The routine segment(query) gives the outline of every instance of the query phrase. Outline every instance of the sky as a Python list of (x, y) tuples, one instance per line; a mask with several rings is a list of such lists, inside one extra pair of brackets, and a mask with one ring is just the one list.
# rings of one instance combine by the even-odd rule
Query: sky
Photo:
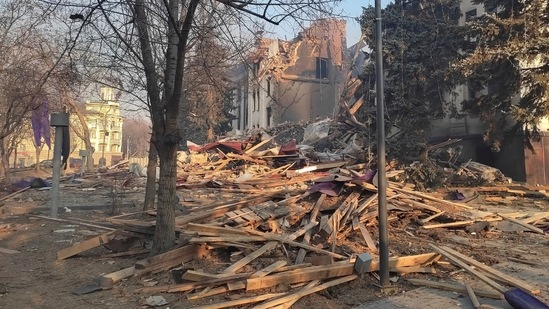
[[(358, 42), (360, 38), (360, 27), (356, 19), (362, 14), (362, 7), (375, 6), (375, 0), (343, 0), (335, 10), (336, 13), (341, 13), (341, 18), (345, 18), (347, 22), (347, 46), (351, 46)], [(267, 36), (276, 37), (285, 40), (289, 40), (295, 37), (297, 33), (301, 30), (294, 25), (288, 24), (283, 24), (279, 26), (272, 26), (266, 30), (273, 33)], [(391, 0), (381, 0), (382, 7), (385, 7)]]
[[(375, 0), (343, 0), (339, 8), (343, 13), (346, 18), (347, 22), (347, 46), (351, 46), (358, 42), (360, 38), (360, 27), (355, 19), (361, 15), (362, 11), (362, 7), (375, 6)], [(382, 7), (385, 7), (390, 1), (388, 0), (381, 0)]]

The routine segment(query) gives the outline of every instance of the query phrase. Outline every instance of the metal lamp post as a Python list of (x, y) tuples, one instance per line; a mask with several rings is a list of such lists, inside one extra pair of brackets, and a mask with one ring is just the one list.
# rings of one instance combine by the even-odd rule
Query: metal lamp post
[(68, 113), (62, 112), (60, 113), (52, 114), (50, 120), (50, 125), (55, 127), (54, 151), (53, 160), (53, 168), (52, 183), (51, 194), (50, 217), (57, 217), (58, 213), (59, 201), (59, 194), (61, 166), (62, 147), (63, 139), (63, 128), (69, 126), (69, 117)]
[(375, 46), (376, 56), (375, 72), (376, 76), (376, 95), (377, 113), (376, 117), (377, 127), (377, 154), (378, 160), (377, 165), (378, 169), (377, 173), (378, 181), (378, 210), (379, 232), (379, 250), (380, 272), (380, 285), (382, 290), (390, 287), (389, 274), (389, 261), (388, 238), (387, 201), (386, 190), (387, 192), (386, 169), (385, 131), (384, 112), (384, 85), (383, 66), (382, 43), (382, 29), (381, 6), (381, 0), (375, 0), (376, 22), (376, 42)]

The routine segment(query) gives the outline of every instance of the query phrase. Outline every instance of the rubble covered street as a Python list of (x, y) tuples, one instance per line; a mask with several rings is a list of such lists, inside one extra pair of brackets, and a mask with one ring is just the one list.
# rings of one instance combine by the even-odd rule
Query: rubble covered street
[[(328, 119), (331, 129), (324, 134), (318, 134), (323, 121), (311, 124), (303, 131), (306, 144), (290, 138), (278, 144), (274, 141), (283, 136), (282, 128), (271, 137), (267, 132), (223, 139), (179, 156), (179, 168), (177, 218), (178, 247), (156, 257), (148, 255), (155, 224), (155, 210), (142, 212), (146, 178), (142, 166), (125, 162), (104, 170), (82, 174), (66, 174), (61, 185), (61, 205), (59, 219), (47, 218), (50, 191), (30, 185), (16, 188), (0, 197), (0, 308), (9, 308), (305, 308), (313, 306), (323, 308), (395, 308), (399, 302), (410, 308), (424, 308), (417, 293), (428, 291), (447, 307), (473, 308), (473, 298), (481, 305), (512, 308), (502, 297), (510, 288), (517, 287), (533, 295), (541, 302), (549, 302), (549, 240), (546, 235), (549, 225), (549, 200), (546, 187), (515, 183), (496, 170), (475, 162), (444, 161), (448, 181), (441, 189), (424, 191), (410, 182), (414, 167), (398, 170), (388, 167), (388, 191), (390, 271), (397, 298), (393, 301), (376, 288), (378, 264), (377, 179), (369, 163), (352, 151), (357, 136), (342, 123)], [(453, 152), (457, 140), (430, 147), (432, 155), (438, 150)], [(329, 149), (324, 147), (330, 139), (345, 142)], [(299, 128), (291, 127), (292, 138), (296, 138)]]

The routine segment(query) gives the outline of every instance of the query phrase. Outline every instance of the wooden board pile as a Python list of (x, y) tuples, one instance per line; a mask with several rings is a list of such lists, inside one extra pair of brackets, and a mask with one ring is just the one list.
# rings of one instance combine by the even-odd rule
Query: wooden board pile
[[(140, 288), (143, 293), (185, 292), (188, 299), (193, 300), (218, 294), (245, 291), (252, 296), (199, 308), (223, 308), (259, 302), (264, 302), (255, 308), (287, 308), (303, 296), (356, 279), (355, 261), (357, 255), (368, 252), (373, 258), (368, 271), (378, 271), (377, 249), (377, 187), (364, 179), (364, 165), (351, 166), (344, 162), (334, 162), (295, 170), (276, 168), (243, 179), (238, 177), (220, 177), (222, 169), (212, 172), (212, 166), (194, 167), (194, 175), (211, 175), (204, 181), (188, 182), (177, 192), (181, 197), (181, 210), (175, 220), (181, 246), (169, 252), (140, 261), (132, 266), (104, 276), (99, 280), (101, 288), (110, 288), (115, 283), (130, 276), (141, 277), (180, 267), (194, 260), (208, 259), (212, 255), (228, 255), (229, 266), (205, 270), (187, 269), (177, 276), (173, 284)], [(408, 218), (417, 223), (408, 231), (471, 226), (483, 222), (507, 220), (536, 233), (545, 233), (539, 226), (546, 226), (549, 213), (534, 214), (525, 219), (517, 219), (528, 215), (519, 213), (507, 214), (482, 212), (467, 204), (450, 201), (414, 190), (408, 185), (390, 182), (388, 192), (389, 221), (394, 222)], [(109, 232), (60, 251), (58, 257), (63, 259), (92, 248), (108, 244), (121, 236), (150, 235), (154, 230), (155, 220), (134, 219), (131, 214), (109, 218)], [(428, 248), (421, 254), (391, 258), (391, 271), (399, 274), (418, 273), (435, 273), (434, 265), (443, 255), (448, 259), (447, 251), (434, 247), (430, 253)], [(295, 287), (288, 292), (261, 294), (256, 291), (275, 287), (281, 284)]]

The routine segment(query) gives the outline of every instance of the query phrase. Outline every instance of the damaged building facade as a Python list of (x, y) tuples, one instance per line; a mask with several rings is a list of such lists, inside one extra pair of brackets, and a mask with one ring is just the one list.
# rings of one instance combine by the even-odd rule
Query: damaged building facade
[(249, 57), (249, 61), (234, 68), (232, 76), (233, 87), (232, 94), (235, 119), (232, 123), (232, 128), (240, 130), (259, 128), (266, 128), (287, 121), (293, 122), (306, 121), (332, 116), (337, 110), (337, 103), (343, 88), (348, 69), (346, 58), (346, 24), (344, 20), (328, 19), (313, 22), (310, 27), (302, 31), (291, 42), (277, 39), (262, 38), (257, 41), (256, 47)]
[[(463, 139), (460, 143), (463, 147), (461, 155), (462, 159), (470, 159), (498, 168), (507, 176), (517, 181), (522, 181), (532, 184), (549, 185), (549, 163), (546, 158), (549, 158), (549, 118), (542, 119), (539, 125), (541, 131), (541, 141), (532, 143), (534, 152), (525, 147), (524, 138), (521, 134), (507, 134), (499, 152), (493, 152), (483, 139), (483, 135), (486, 126), (478, 115), (468, 114), (461, 117), (448, 117), (431, 120), (431, 140), (436, 142), (452, 138)], [(463, 25), (472, 19), (487, 14), (497, 13), (497, 6), (487, 8), (480, 4), (476, 4), (471, 0), (462, 0), (460, 6), (461, 16), (458, 24)], [(447, 100), (451, 100), (461, 109), (460, 102), (482, 95), (490, 95), (492, 89), (486, 88), (480, 93), (475, 93), (466, 85), (461, 85), (456, 88), (452, 94), (445, 95)], [(539, 64), (520, 62), (520, 66), (526, 67)], [(518, 95), (514, 101), (515, 105), (521, 99)]]

